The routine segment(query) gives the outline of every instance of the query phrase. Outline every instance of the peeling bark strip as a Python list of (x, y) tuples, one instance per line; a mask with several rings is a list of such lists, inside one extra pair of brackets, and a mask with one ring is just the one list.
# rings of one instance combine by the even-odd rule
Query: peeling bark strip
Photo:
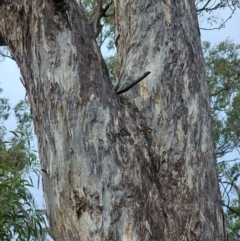
[(207, 88), (205, 81), (203, 62), (195, 12), (194, 1), (115, 0), (119, 61), (121, 69), (121, 86), (127, 85), (133, 79), (137, 79), (145, 69), (151, 72), (147, 79), (124, 94), (131, 98), (119, 98), (110, 84), (107, 69), (95, 40), (92, 28), (84, 17), (83, 11), (74, 0), (55, 1), (39, 0), (28, 1), (20, 0), (5, 0), (0, 2), (0, 35), (11, 50), (20, 68), (30, 101), (38, 139), (41, 164), (47, 175), (43, 175), (44, 192), (51, 233), (55, 240), (122, 240), (135, 241), (158, 240), (170, 241), (175, 240), (189, 240), (220, 241), (227, 240), (224, 224), (215, 165), (211, 133), (211, 127)]

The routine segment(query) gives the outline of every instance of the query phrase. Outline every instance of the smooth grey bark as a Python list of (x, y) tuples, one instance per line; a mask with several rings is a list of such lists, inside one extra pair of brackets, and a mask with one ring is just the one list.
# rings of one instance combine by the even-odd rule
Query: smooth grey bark
[(117, 29), (118, 33), (117, 43), (121, 70), (120, 83), (121, 87), (141, 76), (146, 71), (152, 72), (141, 83), (119, 97), (114, 91), (109, 80), (107, 69), (95, 40), (93, 32), (84, 15), (81, 7), (73, 0), (52, 1), (40, 0), (27, 1), (19, 0), (0, 0), (0, 36), (9, 47), (20, 68), (31, 105), (31, 109), (39, 144), (39, 151), (43, 174), (43, 183), (49, 224), (55, 240), (137, 240), (193, 240), (218, 241), (227, 239), (217, 180), (212, 141), (211, 121), (196, 14), (194, 1), (185, 1), (115, 0)]

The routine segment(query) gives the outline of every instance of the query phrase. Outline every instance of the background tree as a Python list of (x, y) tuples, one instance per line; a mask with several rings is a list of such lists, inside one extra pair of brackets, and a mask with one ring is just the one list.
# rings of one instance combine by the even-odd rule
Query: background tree
[[(28, 106), (26, 101), (21, 102), (13, 109), (17, 118), (18, 127), (16, 131), (12, 132), (13, 135), (10, 139), (6, 137), (5, 121), (7, 121), (11, 110), (10, 106), (6, 98), (0, 98), (0, 114), (1, 126), (0, 149), (0, 202), (1, 206), (0, 215), (0, 240), (6, 241), (15, 240), (23, 241), (28, 240), (37, 240), (39, 241), (46, 240), (47, 231), (45, 227), (44, 215), (45, 211), (37, 208), (33, 197), (28, 188), (33, 187), (33, 183), (28, 173), (35, 172), (39, 178), (39, 164), (35, 155), (30, 146), (30, 137), (32, 121), (28, 112)], [(0, 91), (2, 93), (1, 88)]]
[[(240, 126), (240, 122), (239, 118), (240, 114), (240, 97), (239, 93), (240, 87), (240, 62), (239, 55), (240, 46), (228, 40), (226, 40), (213, 47), (212, 48), (209, 42), (203, 42), (206, 70), (209, 87), (214, 131), (214, 136), (216, 153), (216, 157), (218, 161), (219, 181), (221, 186), (223, 202), (223, 206), (226, 207), (226, 216), (228, 221), (229, 237), (231, 241), (238, 240), (239, 236), (240, 228), (239, 222), (240, 218), (239, 204), (240, 200), (239, 177), (240, 176), (239, 169), (240, 162), (239, 164)], [(231, 158), (226, 154), (235, 152), (234, 153), (235, 158)]]
[[(176, 166), (171, 162), (171, 158), (170, 159), (167, 159), (167, 161), (166, 161), (166, 157), (164, 158), (163, 163), (165, 166), (166, 167), (166, 164), (168, 166), (170, 164), (170, 168), (172, 164), (174, 165), (172, 167)], [(158, 235), (154, 233), (154, 234), (152, 233), (151, 227), (150, 227), (148, 222), (146, 223), (146, 228), (149, 234), (148, 235), (150, 234), (151, 236)], [(151, 158), (151, 161), (153, 162), (155, 158), (157, 158), (157, 153), (151, 153), (151, 150), (148, 150), (149, 154)], [(143, 108), (144, 112), (143, 116), (141, 116), (143, 118), (143, 122), (145, 118), (145, 121), (148, 120), (148, 117), (147, 116), (145, 116), (146, 113), (145, 112), (144, 108), (146, 107), (146, 105), (142, 105), (142, 108)], [(154, 147), (155, 143), (154, 143), (154, 138), (151, 140), (151, 138), (147, 138), (147, 140), (146, 143), (148, 143), (149, 146), (149, 141), (152, 141), (150, 142), (152, 145)], [(137, 99), (135, 103), (132, 103), (132, 104), (140, 104), (140, 105), (137, 105), (138, 106), (138, 108), (141, 107), (141, 98)], [(156, 104), (158, 100), (159, 100), (160, 103), (161, 99), (158, 99), (159, 98), (158, 96), (155, 96), (153, 98), (154, 101), (156, 101)], [(147, 130), (148, 132), (151, 132), (153, 129), (153, 128), (147, 125)], [(127, 69), (123, 68), (123, 66), (120, 66), (120, 72), (122, 74), (122, 71), (127, 70)], [(124, 83), (124, 78), (122, 79), (122, 78), (120, 78), (120, 84), (123, 84), (124, 85), (125, 83)], [(166, 173), (165, 173), (166, 176), (165, 176), (166, 178), (165, 179), (171, 180), (172, 178), (170, 176), (166, 175)], [(165, 204), (165, 206), (171, 209), (171, 204), (169, 203), (168, 204)], [(121, 40), (121, 35), (119, 35), (119, 33), (118, 33), (117, 37), (118, 37), (118, 40)], [(174, 93), (178, 93), (178, 89), (174, 89)], [(169, 20), (168, 15), (165, 16), (166, 20)], [(169, 153), (171, 152), (172, 153), (172, 150), (169, 152), (169, 150), (168, 151), (166, 150), (166, 153), (168, 153), (169, 156)], [(162, 174), (164, 174), (164, 168), (163, 169), (161, 168), (161, 172), (163, 172)], [(171, 217), (168, 217), (169, 218), (165, 217), (167, 220), (171, 220)], [(123, 25), (123, 30), (120, 28), (124, 34), (124, 27), (126, 27)], [(170, 101), (167, 99), (165, 100), (167, 104)], [(142, 111), (141, 108), (140, 109), (140, 115), (142, 115)], [(80, 207), (83, 207), (81, 205), (82, 202), (81, 202), (79, 200), (80, 204), (79, 203)], [(163, 114), (165, 113), (166, 110), (164, 110), (164, 108), (162, 110), (163, 111)], [(160, 191), (162, 189), (158, 186), (158, 190)], [(53, 86), (50, 84), (50, 89), (52, 89)], [(168, 127), (164, 125), (164, 122), (161, 123), (163, 124), (163, 127)], [(171, 215), (172, 214), (171, 212), (167, 213), (168, 215)], [(154, 167), (155, 163), (152, 163), (152, 165), (151, 166)], [(149, 173), (153, 173), (151, 172), (151, 168), (149, 169)], [(156, 175), (157, 178), (161, 179), (161, 176), (160, 177)], [(208, 235), (210, 235), (211, 231), (208, 231)], [(168, 90), (168, 87), (164, 88), (167, 91)], [(201, 122), (203, 124), (203, 126), (205, 126), (204, 121), (203, 122)], [(182, 204), (184, 204), (184, 198), (183, 199), (181, 199), (183, 201)], [(119, 6), (118, 10), (121, 9), (120, 7), (122, 7), (122, 6)], [(173, 56), (171, 54), (170, 55), (167, 55), (169, 57)], [(163, 147), (163, 150), (165, 145), (165, 144), (163, 144), (162, 148)], [(151, 197), (149, 198), (150, 200), (148, 200), (151, 203)], [(128, 132), (129, 131), (129, 128), (126, 128)], [(69, 148), (74, 152), (74, 149)], [(178, 177), (180, 181), (181, 180), (181, 177)], [(127, 101), (127, 104), (128, 102), (131, 103), (131, 101)], [(144, 49), (144, 48), (142, 48), (142, 45), (140, 49)], [(129, 92), (131, 96), (132, 93), (131, 92)], [(155, 133), (155, 129), (154, 129), (153, 133)], [(181, 215), (180, 219), (183, 218)], [(169, 14), (164, 11), (164, 13)], [(122, 65), (123, 63), (120, 61), (121, 64)], [(170, 72), (172, 72), (172, 70), (170, 69)], [(148, 95), (145, 95), (145, 97), (147, 97)], [(166, 131), (168, 130), (168, 128), (166, 128)], [(181, 150), (181, 146), (180, 149), (178, 151), (180, 151)], [(156, 155), (155, 157), (151, 155)], [(173, 190), (171, 186), (170, 189)], [(183, 235), (188, 235), (188, 234), (183, 234)], [(59, 7), (59, 4), (56, 6)], [(62, 11), (62, 8), (60, 8), (61, 11)], [(124, 74), (127, 76), (127, 73)], [(127, 11), (124, 12), (129, 13)], [(184, 41), (183, 41), (183, 45), (184, 45)], [(120, 60), (121, 60), (121, 56), (120, 56)], [(165, 69), (163, 73), (165, 73)], [(170, 95), (170, 99), (171, 99), (171, 95)], [(181, 168), (177, 170), (181, 170)], [(179, 237), (179, 233), (178, 233), (178, 237)], [(165, 237), (169, 237), (169, 235)], [(156, 120), (158, 119), (155, 117)], [(168, 195), (165, 196), (169, 197)], [(56, 9), (59, 10), (59, 8)], [(121, 14), (121, 11), (119, 12)], [(128, 26), (128, 24), (125, 25)], [(195, 35), (196, 35), (196, 32), (195, 32)], [(127, 35), (124, 35), (124, 36), (127, 36)], [(144, 43), (143, 43), (143, 46), (144, 46)], [(131, 64), (131, 61), (130, 61), (130, 64)], [(139, 71), (136, 71), (136, 72), (139, 72)], [(188, 75), (185, 75), (189, 77)], [(143, 86), (140, 87), (143, 88)], [(150, 87), (150, 86), (147, 86), (147, 87)], [(202, 115), (199, 115), (199, 116), (202, 116)], [(127, 121), (126, 121), (126, 124), (127, 124)], [(146, 122), (148, 124), (148, 121)], [(130, 133), (131, 134), (131, 131), (133, 131), (131, 130)], [(147, 137), (150, 137), (147, 135)], [(121, 143), (121, 140), (120, 140), (120, 143)], [(163, 143), (164, 143), (164, 140), (163, 140)], [(97, 144), (93, 142), (94, 144)], [(208, 176), (208, 174), (205, 175)], [(165, 181), (165, 180), (162, 180), (162, 181)], [(87, 194), (84, 195), (87, 196)], [(148, 207), (148, 204), (147, 204), (147, 207)], [(175, 205), (175, 208), (177, 205)], [(169, 27), (170, 29), (172, 28)], [(196, 183), (194, 182), (195, 185)], [(62, 5), (60, 7), (62, 7)], [(132, 49), (134, 49), (134, 47)], [(188, 51), (186, 53), (188, 53)], [(170, 91), (169, 93), (171, 93)], [(203, 95), (204, 97), (205, 95)], [(144, 98), (146, 100), (146, 98)], [(173, 103), (171, 103), (172, 105)], [(168, 112), (166, 112), (167, 114)], [(150, 123), (151, 121), (149, 121)], [(163, 128), (163, 130), (165, 129)], [(192, 132), (190, 131), (190, 133)], [(126, 145), (124, 145), (126, 147)], [(148, 167), (146, 166), (146, 168)], [(167, 171), (165, 170), (165, 172)], [(207, 190), (205, 190), (206, 192)], [(164, 204), (163, 202), (162, 204)], [(121, 23), (121, 22), (118, 22)], [(55, 35), (52, 35), (55, 36)], [(156, 88), (157, 88), (157, 85)], [(197, 114), (198, 117), (198, 114)], [(179, 152), (178, 152), (179, 155)], [(61, 158), (59, 159), (60, 160)], [(189, 166), (190, 167), (191, 165)], [(182, 177), (182, 178), (185, 179)], [(167, 234), (164, 234), (167, 235)], [(126, 40), (127, 41), (127, 39)], [(130, 69), (131, 70), (131, 68)], [(122, 77), (122, 76), (120, 75)], [(141, 95), (141, 93), (140, 94)], [(183, 118), (183, 116), (182, 117)], [(181, 117), (180, 118), (181, 119)], [(173, 119), (174, 120), (174, 118)], [(131, 121), (132, 122), (132, 120)], [(200, 125), (201, 126), (201, 124)], [(178, 133), (179, 134), (179, 132)], [(174, 178), (173, 179), (174, 180)]]

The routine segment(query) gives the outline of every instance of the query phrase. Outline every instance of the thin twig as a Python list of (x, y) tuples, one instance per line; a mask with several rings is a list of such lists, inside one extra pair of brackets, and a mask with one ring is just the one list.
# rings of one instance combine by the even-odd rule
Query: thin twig
[(223, 203), (222, 204), (223, 206), (227, 208), (233, 213), (238, 214), (236, 215), (240, 216), (240, 212), (239, 212), (230, 206)]
[(236, 181), (240, 174), (238, 175), (233, 179), (222, 169), (221, 172), (226, 179), (230, 182), (231, 187), (235, 187), (234, 188), (238, 196), (239, 199), (240, 197), (240, 190), (238, 186), (235, 181)]

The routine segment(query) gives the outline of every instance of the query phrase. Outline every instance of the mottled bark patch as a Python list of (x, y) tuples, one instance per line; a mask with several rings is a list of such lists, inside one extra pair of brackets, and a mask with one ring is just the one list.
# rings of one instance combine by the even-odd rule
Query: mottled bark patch
[(73, 190), (75, 205), (74, 210), (75, 208), (76, 213), (78, 218), (80, 218), (82, 212), (84, 212), (86, 208), (86, 199), (84, 197), (80, 197), (80, 195), (78, 191), (77, 190)]

